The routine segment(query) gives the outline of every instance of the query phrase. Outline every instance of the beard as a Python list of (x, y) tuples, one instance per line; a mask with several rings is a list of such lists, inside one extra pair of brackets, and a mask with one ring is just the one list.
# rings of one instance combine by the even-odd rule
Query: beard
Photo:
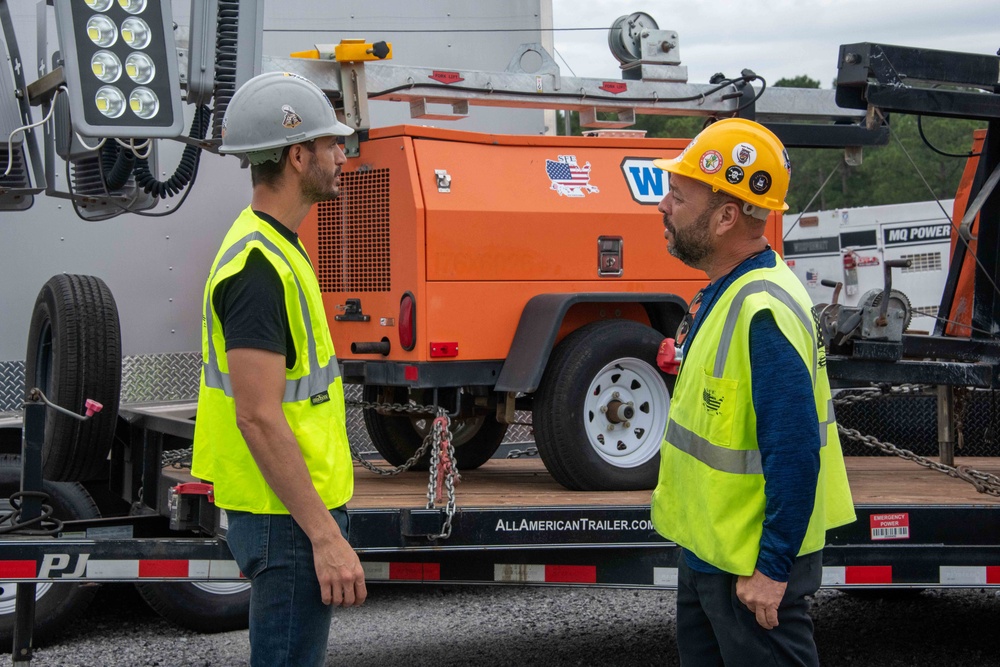
[(311, 204), (332, 200), (340, 196), (339, 187), (334, 182), (339, 173), (339, 167), (332, 174), (319, 166), (314, 159), (311, 163), (308, 171), (301, 182), (301, 193), (304, 200)]
[(676, 228), (664, 214), (664, 225), (674, 238), (668, 243), (668, 253), (692, 268), (701, 268), (705, 261), (712, 253), (711, 236), (709, 226), (709, 220), (713, 210), (706, 210), (696, 219), (694, 223), (682, 230)]

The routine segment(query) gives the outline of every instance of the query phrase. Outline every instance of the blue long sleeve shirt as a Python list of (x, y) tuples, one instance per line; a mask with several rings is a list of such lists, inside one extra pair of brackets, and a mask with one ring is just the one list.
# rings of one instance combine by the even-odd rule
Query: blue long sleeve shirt
[[(752, 399), (757, 421), (757, 440), (761, 455), (766, 497), (764, 525), (756, 568), (775, 581), (787, 581), (792, 564), (804, 538), (813, 509), (819, 471), (819, 425), (809, 371), (791, 344), (780, 331), (770, 312), (757, 313), (751, 323), (750, 342)], [(696, 314), (684, 346), (691, 346), (700, 327), (720, 294), (739, 277), (754, 269), (774, 267), (779, 257), (769, 248), (762, 253), (746, 260), (731, 273), (704, 288), (701, 307)], [(685, 549), (684, 554), (689, 567), (699, 572), (720, 573), (719, 569), (701, 560), (692, 552)]]

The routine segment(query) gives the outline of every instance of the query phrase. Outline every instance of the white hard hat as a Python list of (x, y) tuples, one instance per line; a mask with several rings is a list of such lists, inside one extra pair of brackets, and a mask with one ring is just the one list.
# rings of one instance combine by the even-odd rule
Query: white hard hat
[(238, 89), (227, 106), (222, 126), (222, 144), (219, 151), (224, 154), (245, 154), (252, 165), (269, 161), (279, 161), (284, 147), (326, 136), (346, 136), (353, 133), (353, 129), (339, 121), (328, 97), (320, 88), (306, 78), (288, 72), (270, 72), (253, 77)]

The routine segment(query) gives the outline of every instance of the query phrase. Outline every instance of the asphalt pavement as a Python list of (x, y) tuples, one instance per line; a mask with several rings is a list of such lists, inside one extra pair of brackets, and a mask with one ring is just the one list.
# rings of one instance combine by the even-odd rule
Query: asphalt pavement
[[(367, 667), (400, 665), (438, 667), (473, 665), (477, 667), (524, 666), (654, 665), (661, 667), (677, 665), (673, 592), (622, 589), (372, 584), (368, 602), (361, 608), (338, 611), (334, 617), (328, 664)], [(820, 591), (813, 604), (817, 641), (823, 665), (924, 667), (1000, 665), (1000, 589), (974, 589), (874, 595), (849, 595), (835, 591)], [(156, 616), (128, 585), (103, 586), (89, 612), (54, 644), (37, 649), (31, 665), (69, 667), (211, 667), (247, 664), (247, 631), (202, 635), (176, 628)], [(11, 664), (9, 655), (0, 664)]]

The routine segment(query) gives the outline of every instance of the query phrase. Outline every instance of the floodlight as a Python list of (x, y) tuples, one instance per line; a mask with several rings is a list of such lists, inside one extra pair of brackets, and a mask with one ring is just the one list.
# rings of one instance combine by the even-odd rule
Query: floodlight
[(180, 136), (183, 130), (181, 93), (169, 0), (54, 0), (56, 24), (64, 63), (72, 128), (82, 136), (128, 138), (171, 138)]

